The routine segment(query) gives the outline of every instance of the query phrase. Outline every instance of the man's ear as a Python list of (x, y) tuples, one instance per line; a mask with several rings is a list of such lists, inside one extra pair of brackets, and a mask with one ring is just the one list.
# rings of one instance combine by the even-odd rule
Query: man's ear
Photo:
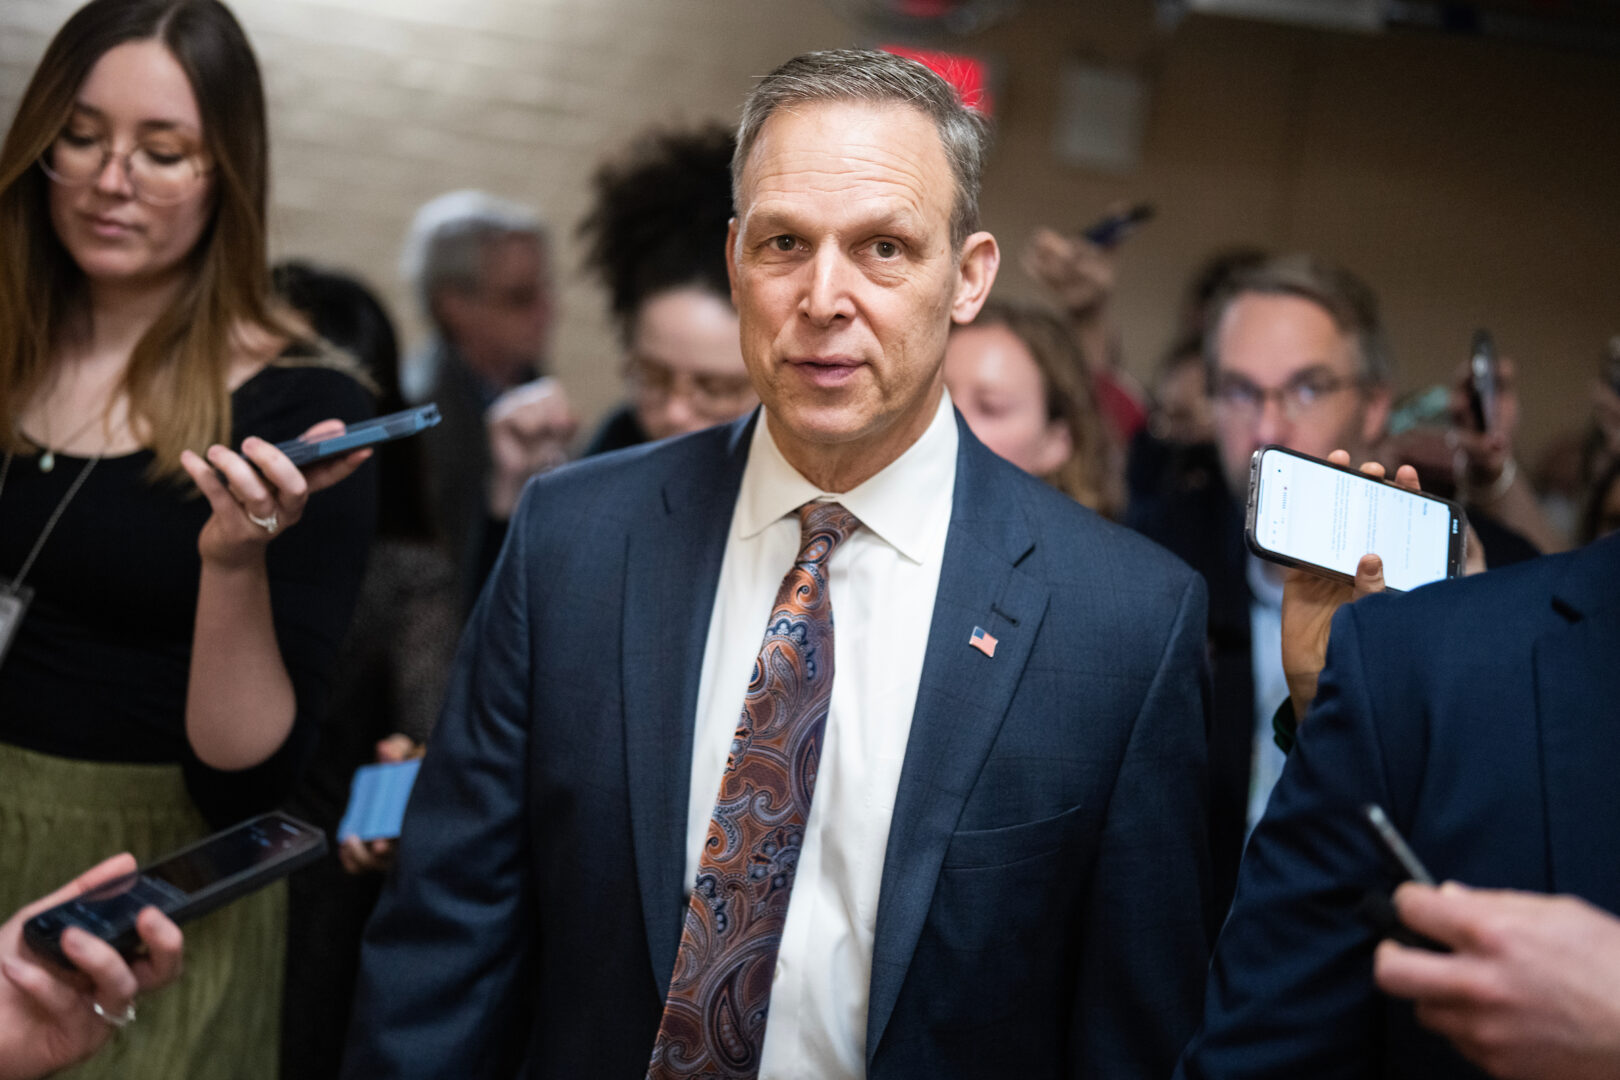
[(1044, 477), (1053, 473), (1070, 459), (1074, 453), (1073, 437), (1067, 423), (1061, 419), (1055, 419), (1047, 422), (1032, 471), (1037, 476)]
[(738, 219), (734, 216), (728, 220), (728, 229), (725, 244), (725, 261), (730, 289), (732, 307), (739, 310), (737, 294), (736, 245), (738, 234)]
[(984, 230), (969, 236), (964, 243), (958, 266), (957, 286), (951, 310), (952, 322), (961, 325), (971, 323), (987, 299), (997, 276), (1000, 262), (999, 247), (993, 235)]
[(452, 339), (458, 338), (469, 316), (468, 307), (468, 296), (458, 289), (450, 287), (441, 287), (430, 299), (430, 314), (436, 326), (448, 337)]

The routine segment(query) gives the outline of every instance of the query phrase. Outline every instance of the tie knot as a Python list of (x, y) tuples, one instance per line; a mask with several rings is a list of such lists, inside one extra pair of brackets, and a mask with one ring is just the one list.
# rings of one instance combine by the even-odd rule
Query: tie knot
[(861, 526), (859, 519), (838, 503), (813, 501), (800, 507), (801, 541), (797, 563), (823, 563), (840, 544)]

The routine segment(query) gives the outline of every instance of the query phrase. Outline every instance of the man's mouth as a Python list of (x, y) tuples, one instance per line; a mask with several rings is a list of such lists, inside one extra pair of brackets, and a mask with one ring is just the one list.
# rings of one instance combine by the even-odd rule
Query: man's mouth
[(787, 364), (815, 386), (831, 388), (842, 385), (849, 381), (864, 364), (861, 359), (845, 356), (788, 357)]

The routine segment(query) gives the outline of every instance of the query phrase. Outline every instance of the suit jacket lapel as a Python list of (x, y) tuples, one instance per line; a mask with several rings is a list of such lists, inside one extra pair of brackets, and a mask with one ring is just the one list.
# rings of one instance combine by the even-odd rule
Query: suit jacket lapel
[[(865, 1055), (869, 1068), (897, 998), (929, 908), (939, 869), (965, 800), (978, 775), (1018, 683), (1047, 603), (1046, 587), (1017, 566), (1034, 547), (1025, 513), (1006, 483), (996, 483), (996, 463), (958, 416), (960, 441), (953, 507), (923, 669), (888, 839), (876, 921)], [(998, 639), (990, 658), (968, 644), (976, 626)]]
[(1554, 592), (1553, 607), (1568, 623), (1536, 640), (1534, 657), (1538, 721), (1542, 745), (1543, 788), (1546, 797), (1551, 881), (1557, 891), (1577, 894), (1614, 912), (1620, 912), (1620, 786), (1614, 781), (1620, 763), (1620, 639), (1620, 535), (1574, 555)]
[(625, 751), (635, 866), (645, 920), (648, 945), (660, 997), (666, 994), (678, 947), (685, 905), (684, 861), (693, 731), (707, 633), (729, 530), (753, 424), (746, 419), (731, 426), (728, 434), (707, 436), (721, 452), (704, 459), (667, 452), (666, 460), (684, 461), (689, 470), (666, 478), (660, 506), (652, 506), (629, 537), (625, 578), (623, 633)]

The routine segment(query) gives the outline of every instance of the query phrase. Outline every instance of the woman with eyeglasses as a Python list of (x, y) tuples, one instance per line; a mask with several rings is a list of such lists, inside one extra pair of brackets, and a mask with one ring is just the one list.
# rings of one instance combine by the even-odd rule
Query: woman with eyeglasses
[(678, 435), (735, 419), (759, 404), (742, 359), (736, 313), (731, 304), (724, 246), (731, 212), (730, 165), (735, 140), (728, 129), (713, 125), (694, 129), (644, 132), (621, 156), (602, 165), (592, 179), (596, 202), (580, 229), (588, 245), (587, 264), (609, 288), (610, 303), (625, 349), (624, 371), (630, 401), (608, 417), (586, 450), (587, 455)]
[[(115, 851), (150, 859), (277, 803), (289, 789), (307, 749), (332, 659), (349, 618), (374, 515), (371, 472), (311, 498), (354, 473), (365, 451), (300, 473), (272, 443), (369, 414), (368, 394), (331, 350), (272, 299), (265, 247), (267, 153), (264, 102), (255, 59), (238, 23), (217, 0), (95, 0), (74, 13), (47, 48), (0, 149), (0, 625), (0, 911), (9, 911)], [(284, 894), (272, 888), (187, 926), (188, 975), (134, 1016), (133, 1001), (93, 1001), (91, 984), (52, 972), (97, 1016), (123, 1030), (85, 1075), (131, 1077), (275, 1077)]]

